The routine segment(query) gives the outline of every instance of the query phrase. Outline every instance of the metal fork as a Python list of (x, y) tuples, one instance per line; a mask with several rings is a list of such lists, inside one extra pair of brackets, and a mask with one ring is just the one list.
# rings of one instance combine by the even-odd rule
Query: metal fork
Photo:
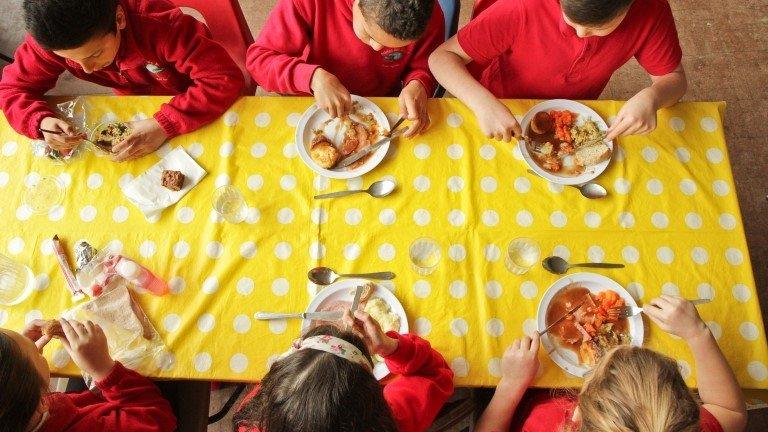
[[(623, 306), (609, 309), (609, 315), (613, 315), (619, 318), (626, 318), (634, 316), (644, 311), (644, 308), (635, 306)], [(704, 304), (709, 302), (713, 299), (710, 298), (706, 299), (697, 299), (691, 300), (691, 303), (695, 305)]]

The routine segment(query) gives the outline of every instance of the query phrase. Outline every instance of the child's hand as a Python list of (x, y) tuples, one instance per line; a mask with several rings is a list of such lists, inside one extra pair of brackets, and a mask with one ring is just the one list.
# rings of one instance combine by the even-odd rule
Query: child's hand
[(115, 155), (113, 161), (120, 162), (135, 159), (137, 159), (155, 151), (166, 141), (167, 137), (165, 132), (154, 118), (130, 122), (131, 133), (125, 140), (114, 145), (112, 150)]
[(352, 109), (352, 100), (349, 92), (339, 80), (336, 76), (328, 72), (321, 68), (317, 68), (314, 73), (311, 80), (310, 86), (315, 98), (317, 106), (329, 113), (330, 117), (342, 117), (350, 113)]
[(32, 321), (26, 326), (22, 332), (22, 335), (33, 341), (36, 345), (39, 351), (43, 352), (42, 351), (45, 346), (51, 339), (51, 337), (43, 334), (42, 329), (46, 324), (48, 322), (44, 320), (36, 320), (38, 319)]
[(513, 137), (519, 137), (523, 134), (520, 125), (507, 107), (495, 98), (492, 103), (485, 105), (479, 110), (475, 112), (479, 126), (483, 134), (490, 138), (507, 142), (510, 142)]
[(53, 117), (45, 117), (41, 122), (39, 128), (43, 129), (60, 132), (60, 134), (55, 134), (42, 132), (45, 141), (49, 147), (58, 151), (64, 154), (68, 154), (72, 149), (82, 142), (83, 134), (78, 132), (66, 121)]
[(502, 384), (518, 387), (527, 388), (533, 380), (537, 371), (539, 366), (538, 353), (540, 342), (540, 336), (536, 331), (531, 338), (527, 336), (521, 339), (516, 339), (507, 349), (504, 354), (502, 361)]
[(700, 317), (696, 308), (691, 302), (680, 297), (667, 295), (662, 295), (661, 297), (652, 299), (649, 306), (644, 307), (644, 311), (649, 318), (665, 331), (672, 334), (687, 340), (691, 339), (701, 334), (708, 332), (708, 328)]
[(656, 128), (657, 120), (656, 116), (657, 110), (652, 91), (645, 89), (634, 96), (625, 103), (618, 113), (615, 120), (608, 130), (606, 136), (606, 140), (611, 140), (619, 136), (633, 135), (638, 134), (648, 134)]
[(83, 323), (73, 320), (69, 320), (62, 318), (60, 320), (66, 339), (60, 340), (72, 359), (78, 366), (82, 370), (92, 376), (94, 380), (99, 381), (107, 377), (115, 365), (115, 361), (111, 357), (108, 351), (107, 339), (101, 327), (90, 321)]
[(402, 135), (407, 138), (417, 135), (426, 130), (430, 125), (430, 120), (427, 107), (428, 96), (424, 87), (418, 80), (412, 80), (402, 89), (399, 98), (400, 115), (411, 122), (409, 129)]
[(343, 320), (343, 322), (358, 331), (371, 351), (373, 353), (385, 357), (393, 353), (398, 348), (398, 340), (390, 337), (382, 330), (378, 322), (371, 318), (370, 315), (360, 310), (355, 311), (353, 316), (351, 310), (346, 310)]

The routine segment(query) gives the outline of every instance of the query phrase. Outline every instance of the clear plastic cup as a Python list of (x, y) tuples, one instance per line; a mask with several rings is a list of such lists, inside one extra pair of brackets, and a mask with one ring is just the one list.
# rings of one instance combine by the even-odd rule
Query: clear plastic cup
[(508, 244), (505, 262), (506, 268), (513, 274), (521, 275), (526, 273), (539, 261), (540, 255), (540, 247), (535, 241), (529, 238), (515, 238)]
[(235, 224), (242, 222), (246, 218), (248, 209), (243, 196), (237, 188), (231, 185), (226, 185), (215, 189), (213, 196), (213, 206), (216, 212), (224, 218), (227, 222)]
[(441, 257), (441, 251), (440, 246), (435, 239), (427, 238), (419, 238), (410, 245), (409, 254), (412, 266), (415, 272), (423, 276), (432, 274), (436, 269), (439, 264)]

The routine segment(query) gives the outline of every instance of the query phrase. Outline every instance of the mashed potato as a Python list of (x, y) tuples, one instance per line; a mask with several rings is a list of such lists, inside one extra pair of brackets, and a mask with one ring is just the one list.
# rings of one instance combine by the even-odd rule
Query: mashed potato
[(389, 305), (382, 299), (378, 297), (372, 297), (366, 304), (364, 310), (367, 313), (380, 324), (382, 330), (386, 332), (391, 331), (400, 331), (400, 318), (397, 314), (393, 313)]

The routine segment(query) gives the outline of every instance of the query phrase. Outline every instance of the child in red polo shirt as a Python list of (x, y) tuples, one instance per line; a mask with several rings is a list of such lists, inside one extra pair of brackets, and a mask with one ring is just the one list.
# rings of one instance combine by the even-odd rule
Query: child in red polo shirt
[(554, 396), (544, 390), (526, 392), (539, 366), (537, 356), (539, 345), (538, 334), (514, 342), (504, 355), (502, 362), (503, 376), (489, 405), (477, 423), (476, 432), (506, 431), (541, 432), (566, 431), (610, 432), (626, 430), (642, 432), (667, 431), (694, 432), (740, 432), (745, 428), (747, 417), (741, 391), (733, 373), (708, 327), (702, 320), (693, 304), (679, 297), (665, 295), (652, 300), (644, 309), (645, 314), (662, 329), (685, 340), (693, 355), (701, 405), (695, 399), (686, 385), (675, 360), (645, 348), (621, 346), (605, 353), (587, 376), (577, 396)]
[[(132, 133), (127, 139), (113, 147), (117, 161), (139, 158), (155, 150), (167, 139), (196, 130), (217, 118), (236, 100), (244, 84), (244, 77), (225, 49), (211, 39), (208, 29), (194, 18), (187, 16), (167, 0), (23, 0), (25, 21), (29, 34), (16, 52), (14, 62), (5, 68), (0, 83), (0, 105), (12, 127), (20, 133), (35, 139), (44, 138), (50, 147), (66, 153), (81, 139), (78, 133), (46, 104), (43, 95), (55, 85), (59, 76), (66, 70), (78, 78), (112, 88), (116, 94), (161, 95), (176, 95), (149, 119), (131, 122)], [(50, 130), (58, 133), (43, 133), (40, 129)]]
[(255, 43), (248, 50), (247, 67), (256, 82), (267, 91), (296, 95), (314, 95), (318, 105), (336, 118), (345, 115), (351, 111), (350, 93), (365, 96), (399, 96), (401, 114), (413, 122), (404, 136), (414, 136), (429, 127), (426, 101), (435, 91), (436, 83), (428, 68), (428, 55), (444, 40), (444, 19), (439, 5), (433, 0), (279, 0)]
[(109, 355), (106, 336), (100, 326), (89, 321), (83, 323), (72, 320), (60, 319), (61, 327), (54, 337), (60, 339), (70, 358), (79, 368), (94, 378), (96, 390), (76, 393), (48, 393), (50, 373), (46, 359), (40, 353), (52, 337), (42, 332), (47, 321), (37, 320), (31, 322), (21, 334), (0, 328), (0, 432), (107, 432), (120, 431), (143, 432), (173, 432), (177, 425), (170, 403), (163, 398), (158, 388), (148, 379), (116, 362)]
[[(652, 85), (641, 90), (622, 107), (608, 133), (608, 139), (623, 135), (648, 133), (656, 127), (656, 110), (676, 103), (685, 93), (687, 84), (681, 61), (682, 54), (668, 0), (479, 0), (477, 16), (454, 37), (444, 43), (430, 56), (430, 66), (438, 81), (473, 110), (483, 133), (492, 138), (506, 141), (521, 135), (521, 128), (509, 109), (496, 98), (548, 98), (597, 99), (613, 73), (634, 56), (651, 77)], [(471, 74), (465, 65), (474, 62)]]
[[(237, 432), (335, 432), (339, 431), (422, 432), (427, 430), (443, 405), (453, 393), (453, 373), (441, 355), (431, 347), (428, 342), (414, 335), (391, 332), (384, 333), (377, 322), (364, 312), (356, 310), (354, 318), (348, 311), (344, 319), (348, 329), (343, 330), (333, 325), (322, 325), (310, 330), (294, 343), (293, 347), (274, 363), (265, 377), (246, 398), (234, 419)], [(371, 353), (381, 356), (389, 369), (396, 377), (382, 387), (372, 373), (373, 363)]]

